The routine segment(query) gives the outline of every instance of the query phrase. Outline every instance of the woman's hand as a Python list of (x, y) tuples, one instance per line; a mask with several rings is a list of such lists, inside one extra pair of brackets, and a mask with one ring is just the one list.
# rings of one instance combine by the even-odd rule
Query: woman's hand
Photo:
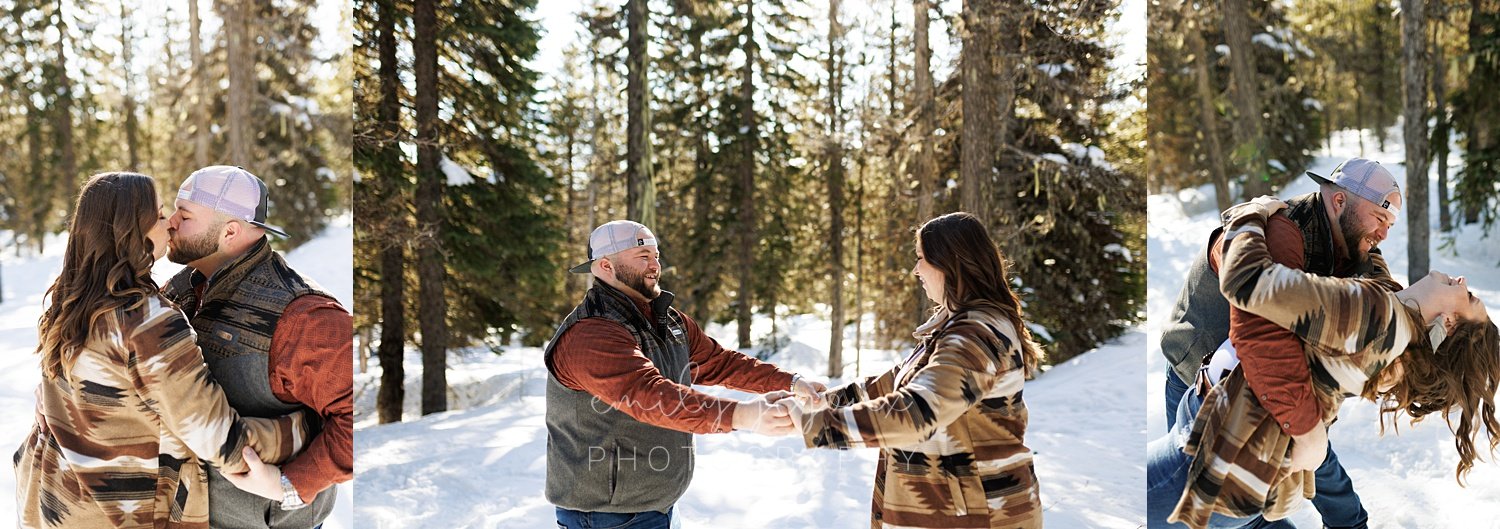
[(824, 404), (824, 398), (822, 394), (828, 388), (822, 383), (809, 380), (805, 377), (797, 376), (792, 386), (792, 390), (798, 400), (805, 406), (814, 409), (821, 408)]
[(242, 450), (244, 459), (249, 471), (237, 474), (231, 473), (221, 474), (235, 486), (240, 489), (271, 500), (279, 502), (284, 499), (281, 483), (281, 473), (278, 465), (264, 464), (253, 449), (247, 447)]
[(1258, 207), (1265, 217), (1269, 217), (1282, 210), (1287, 208), (1288, 206), (1285, 202), (1274, 196), (1264, 195), (1251, 200), (1250, 203)]
[(1255, 215), (1267, 218), (1288, 207), (1286, 203), (1273, 196), (1264, 195), (1243, 203), (1234, 205), (1222, 212), (1221, 219), (1226, 224), (1237, 218), (1243, 217), (1247, 215)]

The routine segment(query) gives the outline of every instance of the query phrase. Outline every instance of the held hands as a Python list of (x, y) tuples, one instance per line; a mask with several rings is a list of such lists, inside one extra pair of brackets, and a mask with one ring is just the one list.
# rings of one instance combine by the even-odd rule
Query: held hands
[(778, 436), (787, 435), (794, 432), (795, 428), (785, 403), (777, 403), (790, 394), (782, 390), (740, 402), (734, 409), (732, 421), (734, 429), (751, 431), (770, 436)]
[(283, 492), (280, 481), (281, 475), (279, 467), (275, 465), (263, 463), (253, 449), (246, 447), (243, 451), (243, 457), (249, 469), (246, 473), (223, 473), (223, 476), (235, 486), (240, 489), (271, 500), (279, 502), (283, 500)]
[(1291, 462), (1290, 470), (1294, 472), (1303, 470), (1312, 471), (1320, 467), (1327, 455), (1328, 445), (1327, 428), (1320, 423), (1306, 433), (1293, 436), (1290, 458)]
[(770, 436), (780, 436), (793, 434), (800, 431), (800, 418), (803, 413), (825, 407), (826, 401), (822, 393), (827, 389), (825, 384), (806, 379), (799, 375), (794, 378), (790, 391), (776, 391), (765, 394), (757, 398), (740, 402), (734, 411), (733, 426), (736, 430), (747, 430)]

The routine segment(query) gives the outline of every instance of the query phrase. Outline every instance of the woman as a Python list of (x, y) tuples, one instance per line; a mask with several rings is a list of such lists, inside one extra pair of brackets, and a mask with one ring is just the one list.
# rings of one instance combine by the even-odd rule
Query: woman
[[(1467, 291), (1465, 280), (1434, 272), (1399, 292), (1389, 292), (1374, 281), (1320, 277), (1271, 262), (1263, 234), (1267, 218), (1286, 206), (1277, 199), (1263, 197), (1227, 210), (1226, 251), (1220, 281), (1221, 291), (1233, 306), (1263, 317), (1299, 335), (1311, 365), (1313, 385), (1325, 426), (1335, 420), (1342, 401), (1358, 395), (1381, 404), (1382, 422), (1405, 412), (1414, 422), (1431, 413), (1461, 412), (1456, 422), (1450, 419), (1460, 460), (1455, 473), (1461, 484), (1476, 457), (1475, 440), (1484, 428), (1492, 451), (1500, 440), (1493, 399), (1500, 382), (1500, 331), (1490, 320), (1484, 305)], [(1282, 519), (1314, 493), (1312, 470), (1292, 471), (1290, 457), (1291, 439), (1256, 401), (1238, 368), (1208, 392), (1199, 410), (1179, 409), (1179, 428), (1148, 446), (1148, 520), (1150, 527), (1244, 527), (1259, 515), (1268, 520)]]
[(242, 449), (250, 446), (267, 462), (280, 462), (299, 450), (308, 433), (300, 413), (271, 420), (238, 417), (209, 373), (186, 318), (159, 295), (149, 269), (167, 250), (167, 224), (153, 179), (144, 175), (118, 172), (93, 176), (83, 188), (74, 209), (62, 272), (47, 292), (50, 302), (40, 320), (38, 349), (44, 378), (37, 391), (36, 426), (14, 456), (20, 525), (26, 527), (110, 528), (208, 527), (207, 483), (200, 458), (228, 473), (247, 471)]
[(1028, 415), (1021, 394), (1024, 378), (1034, 371), (1039, 354), (1022, 319), (1020, 302), (1010, 289), (1003, 260), (983, 225), (968, 213), (952, 213), (928, 221), (917, 230), (915, 274), (936, 307), (932, 317), (914, 332), (918, 343), (914, 352), (902, 363), (884, 374), (827, 391), (822, 399), (829, 408), (806, 412), (790, 407), (809, 448), (881, 447), (874, 488), (872, 527), (894, 526), (932, 528), (1041, 528), (1042, 512), (1030, 450), (1022, 443)]

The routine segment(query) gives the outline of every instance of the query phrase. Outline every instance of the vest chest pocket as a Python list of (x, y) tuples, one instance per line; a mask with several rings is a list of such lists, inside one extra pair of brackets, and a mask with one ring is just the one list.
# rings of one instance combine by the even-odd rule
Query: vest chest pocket
[(215, 322), (198, 334), (199, 344), (206, 356), (225, 358), (239, 355), (244, 353), (243, 348), (235, 346), (240, 340), (240, 329), (219, 322)]

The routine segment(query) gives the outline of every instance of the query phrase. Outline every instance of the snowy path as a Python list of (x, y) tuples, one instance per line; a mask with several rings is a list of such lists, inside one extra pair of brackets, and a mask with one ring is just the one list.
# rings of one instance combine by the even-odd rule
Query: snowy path
[[(405, 423), (376, 426), (370, 416), (378, 371), (356, 374), (357, 414), (356, 454), (358, 502), (355, 521), (363, 528), (435, 527), (524, 528), (551, 526), (554, 508), (542, 496), (545, 474), (544, 371), (539, 348), (510, 348), (503, 357), (484, 352), (466, 354), (450, 371), (456, 398), (479, 406), (420, 418), (410, 401)], [(1144, 509), (1142, 449), (1144, 445), (1142, 333), (1136, 330), (1102, 348), (1054, 368), (1027, 385), (1026, 393), (1032, 417), (1026, 443), (1035, 450), (1048, 528), (1135, 528), (1142, 524)], [(867, 528), (876, 452), (805, 450), (798, 439), (732, 433), (697, 436), (697, 465), (693, 483), (676, 508), (686, 528)], [(809, 315), (783, 321), (792, 342), (770, 361), (796, 372), (822, 373), (830, 324)], [(863, 374), (879, 373), (900, 357), (899, 352), (866, 350), (862, 362)], [(414, 352), (408, 352), (407, 380), (414, 383), (421, 375), (409, 371), (420, 365)], [(733, 337), (735, 328), (711, 325), (707, 331), (718, 338)], [(708, 392), (740, 399), (744, 393), (709, 387)], [(504, 395), (499, 399), (472, 389), (481, 387)], [(768, 320), (756, 321), (758, 334)]]
[[(1331, 445), (1350, 474), (1370, 516), (1371, 528), (1403, 528), (1500, 527), (1500, 463), (1478, 463), (1468, 477), (1468, 488), (1459, 487), (1453, 478), (1457, 457), (1449, 431), (1441, 418), (1431, 418), (1413, 427), (1402, 424), (1400, 430), (1381, 436), (1375, 404), (1353, 398), (1344, 404), (1340, 418), (1330, 430)], [(1165, 431), (1163, 388), (1166, 366), (1159, 347), (1161, 324), (1167, 317), (1195, 252), (1201, 251), (1209, 232), (1217, 223), (1211, 186), (1171, 195), (1154, 195), (1149, 198), (1148, 253), (1150, 257), (1147, 340), (1147, 420), (1151, 439)], [(1488, 304), (1493, 315), (1500, 306), (1500, 239), (1483, 239), (1476, 225), (1454, 235), (1456, 250), (1432, 250), (1431, 269), (1467, 276), (1471, 290)], [(1407, 225), (1403, 214), (1381, 247), (1396, 279), (1407, 285)], [(1329, 152), (1321, 153), (1310, 169), (1325, 176), (1344, 159), (1360, 155), (1352, 133), (1338, 133)], [(1401, 181), (1406, 181), (1397, 128), (1386, 153), (1366, 152), (1364, 157), (1382, 162)], [(1285, 198), (1315, 191), (1317, 186), (1308, 178), (1299, 178), (1279, 194)], [(1309, 504), (1291, 518), (1301, 527), (1319, 527), (1319, 517)], [(1436, 205), (1430, 207), (1433, 248), (1438, 247), (1447, 235), (1437, 231)], [(1451, 171), (1456, 171), (1461, 161), (1456, 153), (1450, 160)], [(1435, 205), (1436, 188), (1434, 172), (1430, 193)]]
[[(32, 428), (35, 405), (34, 392), (40, 380), (40, 374), (34, 350), (37, 342), (36, 324), (41, 312), (45, 291), (61, 268), (65, 237), (55, 236), (47, 240), (44, 255), (16, 258), (12, 252), (3, 257), (3, 301), (0, 305), (0, 408), (7, 411), (0, 415), (0, 448), (8, 459)], [(296, 249), (287, 256), (291, 264), (304, 274), (317, 281), (347, 307), (352, 305), (352, 231), (349, 217), (345, 216), (335, 220), (324, 234)], [(339, 486), (339, 500), (332, 515), (323, 526), (327, 529), (352, 529), (352, 485), (346, 483)], [(15, 474), (8, 470), (0, 473), (0, 524), (10, 524), (15, 518)], [(154, 266), (153, 275), (162, 283), (181, 267), (163, 259)]]

